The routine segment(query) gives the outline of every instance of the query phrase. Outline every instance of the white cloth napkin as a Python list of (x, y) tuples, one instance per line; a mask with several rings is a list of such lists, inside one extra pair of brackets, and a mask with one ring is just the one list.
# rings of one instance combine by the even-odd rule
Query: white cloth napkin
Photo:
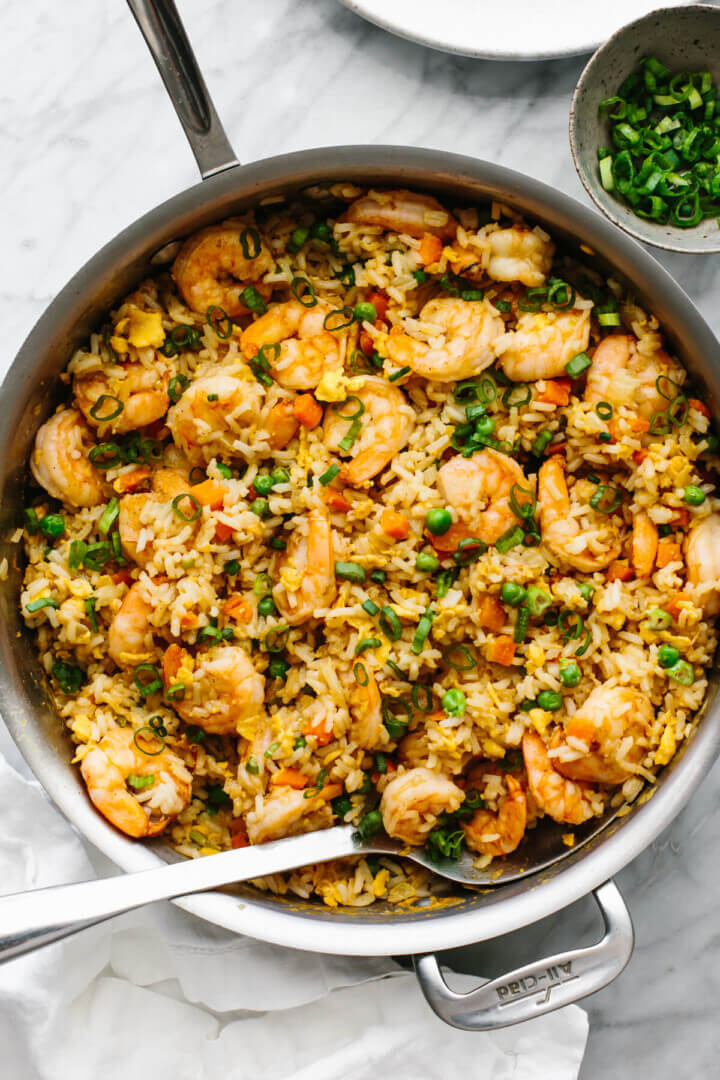
[[(575, 1006), (494, 1034), (469, 1034), (452, 1029), (435, 1018), (424, 1001), (414, 978), (391, 960), (330, 957), (277, 948), (220, 930), (165, 903), (123, 916), (0, 967), (0, 1075), (12, 1080), (125, 1080), (132, 1075), (148, 1075), (154, 1080), (372, 1080), (392, 1075), (393, 1080), (510, 1080), (576, 1080), (587, 1035), (587, 1016)], [(89, 851), (35, 782), (20, 775), (1, 754), (8, 734), (0, 729), (0, 893), (9, 893), (113, 872), (112, 865), (94, 850)], [(460, 989), (477, 984), (478, 978), (454, 977)]]

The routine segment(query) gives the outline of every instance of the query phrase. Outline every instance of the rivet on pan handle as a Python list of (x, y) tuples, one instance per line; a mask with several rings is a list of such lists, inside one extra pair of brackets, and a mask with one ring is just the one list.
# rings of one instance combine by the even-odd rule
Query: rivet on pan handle
[(137, 22), (167, 90), (195, 157), (203, 179), (236, 166), (238, 162), (218, 116), (173, 0), (128, 0), (129, 6)]
[(484, 984), (476, 990), (461, 994), (451, 990), (445, 981), (436, 954), (418, 955), (414, 960), (417, 977), (427, 1001), (438, 1016), (451, 1026), (470, 1031), (485, 1031), (503, 1028), (547, 1013), (576, 1001), (603, 988), (620, 974), (630, 959), (634, 942), (634, 932), (629, 912), (614, 881), (608, 881), (593, 892), (604, 921), (605, 933), (602, 939), (592, 946), (555, 955), (527, 965)]

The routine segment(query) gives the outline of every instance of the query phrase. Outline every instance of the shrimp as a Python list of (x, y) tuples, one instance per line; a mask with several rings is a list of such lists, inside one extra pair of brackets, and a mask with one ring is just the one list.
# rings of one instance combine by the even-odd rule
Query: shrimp
[[(281, 787), (264, 796), (258, 796), (254, 809), (246, 815), (247, 834), (251, 844), (258, 844), (277, 839), (329, 827), (333, 824), (333, 811), (321, 792), (307, 799), (308, 792), (287, 787)], [(334, 786), (326, 785), (329, 789)]]
[(173, 264), (172, 275), (185, 301), (193, 311), (204, 314), (213, 306), (221, 307), (231, 319), (249, 312), (242, 298), (243, 289), (251, 282), (267, 300), (272, 289), (259, 283), (262, 276), (273, 268), (273, 257), (256, 229), (225, 224), (206, 228), (190, 236), (184, 243)]
[(217, 647), (198, 657), (189, 686), (186, 685), (183, 698), (173, 701), (174, 708), (186, 723), (198, 725), (211, 734), (232, 734), (237, 732), (238, 724), (261, 715), (264, 702), (264, 677), (257, 672), (246, 652), (238, 646), (229, 645)]
[(491, 232), (488, 237), (491, 253), (487, 270), (488, 276), (496, 281), (505, 282), (518, 281), (528, 287), (537, 287), (543, 285), (550, 270), (555, 249), (554, 244), (546, 237), (541, 237), (533, 230), (524, 229), (516, 226)]
[(517, 778), (509, 774), (504, 778), (508, 793), (501, 797), (497, 813), (482, 809), (476, 811), (471, 819), (461, 822), (468, 848), (485, 855), (500, 856), (509, 854), (517, 848), (524, 836), (527, 820), (527, 802), (524, 789)]
[(511, 493), (514, 485), (527, 489), (529, 484), (520, 465), (508, 456), (489, 448), (474, 454), (471, 458), (453, 457), (440, 467), (437, 478), (438, 490), (444, 501), (454, 508), (460, 518), (472, 528), (475, 536), (488, 544), (495, 543), (502, 534), (519, 521), (510, 504)]
[(373, 750), (388, 742), (387, 731), (383, 722), (380, 692), (373, 672), (368, 672), (368, 680), (365, 686), (359, 685), (357, 690), (354, 694), (354, 700), (351, 706), (351, 713), (353, 717), (351, 728), (352, 740), (365, 750)]
[(620, 554), (621, 540), (617, 526), (608, 515), (595, 525), (584, 527), (573, 513), (565, 475), (564, 459), (556, 455), (545, 460), (538, 473), (538, 499), (542, 539), (549, 550), (560, 561), (583, 572), (591, 572), (605, 568)]
[(241, 347), (246, 359), (253, 359), (262, 346), (270, 346), (275, 356), (268, 355), (271, 374), (280, 385), (288, 389), (302, 390), (316, 387), (326, 372), (342, 370), (342, 356), (338, 337), (324, 328), (324, 322), (334, 309), (322, 301), (309, 308), (295, 300), (276, 304), (242, 332)]
[(360, 430), (351, 447), (352, 460), (343, 467), (342, 474), (344, 480), (351, 485), (360, 485), (376, 475), (406, 446), (414, 429), (415, 415), (401, 390), (378, 376), (366, 376), (363, 385), (342, 405), (326, 411), (323, 427), (323, 437), (326, 448), (332, 451), (341, 451), (341, 443), (351, 432), (356, 421), (360, 424)]
[(597, 347), (592, 358), (592, 364), (588, 371), (584, 400), (593, 405), (603, 402), (616, 406), (626, 405), (645, 419), (650, 421), (656, 412), (664, 412), (670, 404), (670, 398), (662, 396), (658, 388), (658, 381), (662, 376), (676, 383), (683, 376), (680, 367), (663, 350), (647, 355), (637, 352), (637, 341), (629, 335), (613, 334), (603, 339)]
[(452, 813), (459, 808), (464, 799), (464, 791), (449, 778), (428, 768), (416, 767), (395, 777), (386, 786), (381, 799), (380, 808), (384, 827), (388, 835), (410, 845), (422, 845), (442, 814)]
[(539, 809), (558, 822), (579, 825), (594, 816), (594, 811), (588, 799), (584, 785), (573, 781), (565, 777), (555, 769), (542, 738), (534, 732), (526, 731), (523, 737), (522, 746), (524, 760), (530, 791)]
[(170, 403), (167, 390), (168, 384), (168, 373), (157, 366), (147, 368), (138, 363), (130, 363), (75, 376), (73, 387), (76, 403), (90, 425), (99, 429), (104, 433), (123, 434), (151, 424), (164, 416)]
[(542, 379), (551, 379), (565, 374), (565, 366), (573, 357), (587, 349), (590, 337), (590, 310), (574, 310), (565, 312), (522, 313), (517, 320), (516, 329), (507, 335), (508, 344), (499, 357), (499, 361), (506, 375), (513, 381), (530, 382)]
[(267, 432), (269, 443), (272, 449), (283, 449), (290, 443), (297, 433), (299, 426), (299, 422), (295, 415), (292, 401), (283, 400), (278, 402), (270, 408), (264, 426)]
[(632, 562), (637, 578), (649, 577), (653, 570), (657, 553), (658, 541), (658, 531), (655, 524), (646, 512), (641, 512), (634, 518), (632, 540)]
[[(653, 705), (647, 695), (631, 687), (602, 685), (595, 688), (583, 704), (565, 725), (564, 736), (554, 737), (551, 743), (551, 750), (561, 749), (553, 759), (553, 767), (568, 779), (614, 785), (621, 784), (633, 774), (633, 767), (646, 753), (647, 735), (655, 717)], [(581, 752), (575, 741), (588, 748)]]
[(420, 341), (403, 332), (390, 334), (386, 341), (385, 350), (390, 361), (401, 367), (409, 366), (416, 374), (435, 382), (448, 382), (471, 377), (481, 372), (493, 363), (495, 356), (493, 346), (496, 339), (505, 332), (504, 322), (487, 301), (468, 301), (450, 298), (436, 298), (425, 304), (418, 317), (422, 323), (432, 324), (431, 343)]
[[(90, 799), (103, 816), (124, 833), (135, 838), (153, 836), (163, 831), (171, 819), (178, 815), (190, 802), (192, 778), (179, 756), (166, 749), (150, 754), (144, 753), (134, 739), (134, 732), (129, 729), (116, 729), (105, 735), (99, 743), (88, 750), (81, 763), (81, 773), (86, 784)], [(137, 795), (127, 788), (136, 777), (151, 781), (150, 785), (139, 787)]]
[(94, 443), (92, 433), (78, 410), (69, 408), (56, 413), (38, 430), (29, 466), (35, 479), (52, 497), (76, 507), (94, 507), (105, 501), (103, 474), (88, 460), (88, 453)]
[(152, 607), (145, 597), (141, 584), (136, 581), (129, 589), (111, 623), (108, 632), (108, 653), (113, 661), (120, 667), (135, 666), (150, 660), (153, 650), (153, 641), (150, 623)]
[(257, 382), (222, 373), (203, 374), (193, 381), (167, 415), (167, 423), (175, 442), (193, 465), (204, 465), (217, 456), (239, 456), (235, 447), (237, 442), (245, 443), (250, 441), (251, 429), (257, 430), (260, 426), (263, 397), (263, 391)]
[(713, 617), (720, 613), (720, 514), (716, 512), (700, 520), (693, 526), (686, 543), (686, 558), (689, 582), (694, 586), (698, 603), (707, 617)]
[(420, 237), (427, 233), (443, 238), (454, 238), (457, 230), (457, 223), (450, 213), (432, 196), (420, 194), (403, 189), (386, 191), (372, 191), (354, 201), (338, 219), (339, 223), (348, 222), (360, 225), (377, 226), (385, 230)]
[(315, 610), (332, 604), (336, 592), (332, 530), (328, 511), (324, 507), (312, 509), (308, 512), (306, 530), (295, 529), (289, 541), (287, 548), (278, 558), (275, 569), (278, 580), (273, 589), (273, 598), (282, 617), (291, 625), (299, 624), (312, 616)]
[[(156, 542), (162, 542), (163, 536), (158, 520), (161, 507), (180, 495), (189, 493), (190, 487), (188, 480), (175, 470), (162, 468), (152, 473), (152, 491), (125, 495), (120, 501), (118, 520), (118, 530), (123, 550), (126, 555), (139, 565), (144, 566), (154, 558)], [(170, 528), (178, 530), (195, 527), (192, 523), (180, 519), (172, 515), (170, 519)], [(150, 539), (140, 548), (141, 534), (151, 527), (154, 531), (154, 539)]]

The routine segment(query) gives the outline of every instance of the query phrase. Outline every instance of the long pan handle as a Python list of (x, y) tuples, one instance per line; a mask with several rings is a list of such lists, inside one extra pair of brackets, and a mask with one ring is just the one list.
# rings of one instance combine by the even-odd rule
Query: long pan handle
[(303, 866), (360, 853), (367, 849), (357, 843), (352, 826), (340, 826), (294, 837), (196, 859), (189, 859), (159, 868), (97, 880), (56, 886), (0, 897), (0, 962), (14, 958), (120, 914), (159, 900), (170, 899)]
[(173, 0), (127, 0), (161, 76), (197, 162), (203, 179), (236, 166), (238, 162), (218, 116)]

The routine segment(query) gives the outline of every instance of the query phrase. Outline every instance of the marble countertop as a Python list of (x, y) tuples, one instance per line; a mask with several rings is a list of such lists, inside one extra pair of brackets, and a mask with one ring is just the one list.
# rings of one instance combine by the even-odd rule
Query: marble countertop
[[(429, 146), (483, 157), (527, 172), (582, 200), (586, 198), (573, 169), (567, 138), (568, 104), (585, 59), (519, 64), (476, 61), (436, 53), (391, 36), (357, 18), (333, 0), (269, 0), (253, 5), (230, 0), (180, 0), (179, 6), (223, 123), (240, 159), (246, 161), (312, 146), (357, 142)], [(34, 321), (71, 274), (107, 240), (149, 208), (198, 180), (194, 162), (154, 67), (125, 5), (117, 0), (33, 0), (25, 4), (0, 0), (0, 176), (5, 262), (0, 265), (0, 317), (4, 342), (3, 371)], [(638, 1075), (664, 1080), (677, 1076), (716, 1076), (720, 1034), (716, 1019), (720, 974), (716, 897), (720, 882), (720, 769), (717, 765), (689, 807), (661, 837), (617, 878), (636, 921), (637, 945), (630, 965), (612, 986), (586, 1001), (592, 1028), (581, 1080)], [(491, 973), (551, 949), (574, 945), (599, 935), (592, 901), (586, 900), (534, 927), (455, 958), (462, 967)], [(720, 256), (672, 256), (661, 253), (660, 259), (681, 282), (716, 332), (720, 332)]]

